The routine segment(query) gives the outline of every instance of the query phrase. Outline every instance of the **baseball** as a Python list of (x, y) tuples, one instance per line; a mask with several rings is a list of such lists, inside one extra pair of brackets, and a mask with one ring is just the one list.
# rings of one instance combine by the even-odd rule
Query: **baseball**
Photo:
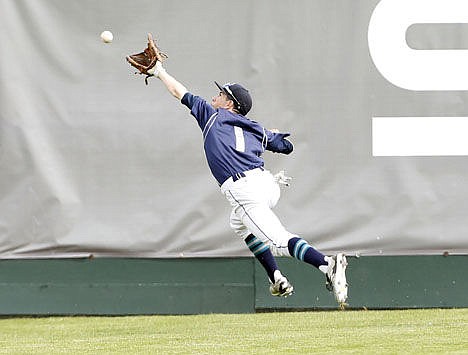
[(113, 36), (112, 32), (105, 30), (107, 31), (103, 31), (100, 36), (103, 42), (106, 43), (111, 43), (113, 40)]

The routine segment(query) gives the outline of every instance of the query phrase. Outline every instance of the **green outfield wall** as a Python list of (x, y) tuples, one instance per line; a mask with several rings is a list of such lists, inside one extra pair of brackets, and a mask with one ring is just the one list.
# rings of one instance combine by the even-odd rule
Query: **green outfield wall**
[[(324, 288), (324, 276), (315, 269), (290, 258), (279, 258), (278, 263), (295, 287), (295, 295), (285, 299), (269, 296), (268, 283), (264, 272), (254, 258), (143, 259), (99, 258), (93, 259), (0, 260), (0, 315), (73, 315), (78, 314), (99, 315), (148, 314), (246, 313), (268, 310), (305, 309), (332, 309), (337, 307), (332, 295)], [(409, 256), (349, 257), (348, 275), (349, 289), (349, 308), (358, 309), (453, 307), (468, 307), (468, 255), (453, 256)]]

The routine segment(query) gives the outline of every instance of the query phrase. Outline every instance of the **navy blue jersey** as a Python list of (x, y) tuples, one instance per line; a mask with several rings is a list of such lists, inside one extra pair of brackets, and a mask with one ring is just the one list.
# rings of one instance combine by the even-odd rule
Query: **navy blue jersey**
[(195, 117), (203, 134), (205, 155), (212, 174), (220, 185), (230, 177), (238, 173), (264, 166), (264, 161), (261, 156), (265, 149), (288, 154), (292, 151), (292, 144), (284, 138), (289, 134), (274, 133), (264, 128), (259, 124), (239, 114), (223, 109), (215, 109), (201, 97), (186, 93), (180, 101), (191, 110), (191, 114)]

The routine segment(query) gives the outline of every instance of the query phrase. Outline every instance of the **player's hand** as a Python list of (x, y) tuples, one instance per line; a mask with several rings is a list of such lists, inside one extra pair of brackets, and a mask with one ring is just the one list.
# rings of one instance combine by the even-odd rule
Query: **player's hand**
[(282, 185), (288, 187), (290, 186), (290, 183), (292, 179), (293, 178), (286, 175), (284, 170), (282, 170), (273, 176), (275, 180), (278, 185)]
[(159, 75), (161, 72), (165, 72), (165, 70), (162, 65), (162, 63), (158, 60), (153, 68), (147, 70), (148, 74), (152, 75), (153, 76), (159, 77)]

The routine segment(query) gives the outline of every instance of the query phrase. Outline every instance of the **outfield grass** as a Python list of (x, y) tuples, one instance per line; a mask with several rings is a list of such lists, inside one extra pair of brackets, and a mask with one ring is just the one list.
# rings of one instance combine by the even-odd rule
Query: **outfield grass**
[(270, 313), (231, 315), (157, 316), (119, 317), (57, 317), (35, 318), (0, 318), (0, 353), (16, 354), (81, 354), (85, 353), (165, 354), (223, 354), (227, 353), (262, 354), (285, 353), (293, 354), (354, 352), (359, 353), (421, 353), (453, 353), (468, 354), (468, 309), (433, 309), (429, 310), (353, 311)]

